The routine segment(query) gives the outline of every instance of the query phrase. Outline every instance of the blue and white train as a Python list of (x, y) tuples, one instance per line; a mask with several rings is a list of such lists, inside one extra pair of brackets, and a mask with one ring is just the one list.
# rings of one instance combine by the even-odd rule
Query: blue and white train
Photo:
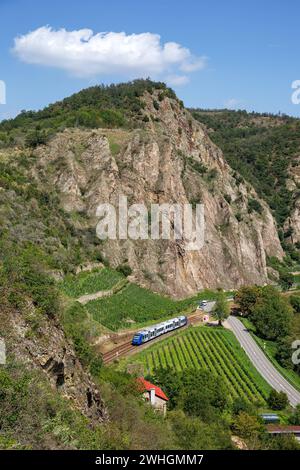
[(140, 345), (153, 339), (161, 335), (184, 326), (187, 324), (187, 316), (180, 316), (175, 318), (171, 319), (159, 324), (154, 325), (146, 329), (140, 331), (135, 334), (132, 340), (132, 345)]

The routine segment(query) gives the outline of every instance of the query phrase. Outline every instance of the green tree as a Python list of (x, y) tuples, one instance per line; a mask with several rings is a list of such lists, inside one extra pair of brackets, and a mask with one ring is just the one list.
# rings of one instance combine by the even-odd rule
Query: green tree
[(261, 295), (261, 287), (257, 286), (244, 286), (239, 289), (236, 293), (234, 298), (235, 300), (238, 304), (241, 312), (245, 317), (249, 316), (252, 312), (254, 306)]
[(292, 295), (291, 295), (289, 299), (291, 305), (296, 313), (300, 313), (300, 296)]
[(217, 421), (209, 425), (196, 418), (186, 416), (182, 410), (177, 410), (170, 413), (169, 418), (175, 437), (175, 448), (187, 450), (208, 449), (206, 450), (221, 449), (232, 449), (232, 445), (230, 437), (230, 433), (228, 427), (223, 421)]
[(241, 437), (251, 439), (255, 438), (257, 435), (263, 431), (263, 425), (259, 420), (257, 416), (251, 415), (243, 411), (241, 411), (234, 419), (232, 426), (232, 431)]
[(291, 327), (292, 311), (290, 306), (286, 299), (284, 299), (276, 289), (270, 285), (262, 289), (262, 294), (254, 306), (251, 314), (251, 318), (256, 328), (259, 335), (270, 340), (275, 340), (278, 338), (286, 336), (289, 334)]
[(220, 295), (216, 302), (216, 303), (213, 309), (213, 313), (216, 317), (218, 320), (220, 326), (221, 326), (223, 321), (229, 316), (230, 312), (229, 304), (224, 293), (220, 293)]
[(292, 274), (288, 272), (280, 272), (279, 281), (279, 283), (283, 290), (286, 291), (290, 289), (293, 286), (294, 278)]
[(274, 410), (282, 410), (286, 408), (289, 402), (288, 399), (287, 395), (283, 391), (277, 392), (276, 390), (272, 389), (270, 393), (267, 401), (270, 408)]
[(300, 425), (300, 404), (298, 404), (295, 409), (292, 415), (291, 415), (289, 419), (289, 423), (293, 425)]

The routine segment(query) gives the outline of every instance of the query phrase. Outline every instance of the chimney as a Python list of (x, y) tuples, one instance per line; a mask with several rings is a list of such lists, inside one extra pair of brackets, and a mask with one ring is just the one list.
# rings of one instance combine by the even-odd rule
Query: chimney
[(155, 403), (155, 390), (156, 389), (152, 388), (150, 390), (150, 401), (151, 405), (154, 405)]

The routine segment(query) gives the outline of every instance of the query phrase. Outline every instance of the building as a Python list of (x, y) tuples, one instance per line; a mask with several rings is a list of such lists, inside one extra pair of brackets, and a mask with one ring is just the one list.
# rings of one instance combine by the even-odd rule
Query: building
[(161, 411), (165, 417), (168, 398), (165, 394), (161, 389), (161, 388), (151, 383), (143, 378), (138, 378), (138, 383), (145, 400), (149, 402), (153, 408), (160, 412)]
[(267, 425), (267, 432), (270, 434), (275, 435), (279, 435), (294, 434), (295, 438), (300, 441), (300, 426), (290, 425), (276, 425), (271, 424)]

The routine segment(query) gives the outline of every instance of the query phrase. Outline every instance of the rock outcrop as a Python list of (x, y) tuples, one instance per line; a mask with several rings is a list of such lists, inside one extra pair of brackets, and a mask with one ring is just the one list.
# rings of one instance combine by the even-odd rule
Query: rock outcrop
[(16, 311), (10, 311), (8, 317), (5, 313), (5, 311), (1, 311), (0, 316), (2, 323), (6, 326), (5, 330), (10, 333), (5, 336), (7, 351), (8, 354), (13, 356), (15, 360), (26, 365), (26, 367), (43, 370), (52, 387), (58, 390), (64, 397), (69, 399), (73, 406), (79, 410), (93, 422), (98, 423), (106, 420), (108, 416), (105, 406), (101, 398), (100, 392), (89, 375), (84, 369), (78, 359), (72, 345), (67, 339), (58, 321), (44, 317), (43, 320), (39, 319), (38, 327), (33, 331), (31, 322), (27, 320), (35, 315), (33, 306), (28, 305), (28, 311), (32, 311), (26, 319)]
[(100, 248), (113, 267), (127, 262), (133, 270), (134, 278), (141, 284), (177, 297), (183, 297), (206, 287), (232, 288), (245, 284), (263, 284), (268, 282), (266, 255), (281, 258), (283, 254), (274, 220), (267, 205), (260, 200), (261, 212), (252, 209), (250, 201), (259, 199), (253, 188), (241, 179), (236, 179), (233, 172), (224, 159), (221, 150), (212, 143), (204, 129), (177, 100), (166, 97), (159, 99), (159, 90), (152, 95), (146, 93), (143, 98), (145, 105), (143, 109), (145, 128), (128, 131), (103, 129), (91, 130), (68, 129), (56, 135), (47, 145), (38, 147), (35, 152), (37, 160), (31, 176), (51, 188), (55, 187), (59, 192), (62, 205), (66, 211), (83, 213), (86, 218), (86, 225), (95, 230), (97, 222), (96, 211), (99, 204), (109, 202), (117, 207), (120, 195), (127, 195), (129, 205), (140, 202), (149, 208), (150, 204), (200, 203), (204, 204), (205, 226), (205, 242), (201, 250), (187, 251), (185, 240), (110, 240), (103, 242)]

